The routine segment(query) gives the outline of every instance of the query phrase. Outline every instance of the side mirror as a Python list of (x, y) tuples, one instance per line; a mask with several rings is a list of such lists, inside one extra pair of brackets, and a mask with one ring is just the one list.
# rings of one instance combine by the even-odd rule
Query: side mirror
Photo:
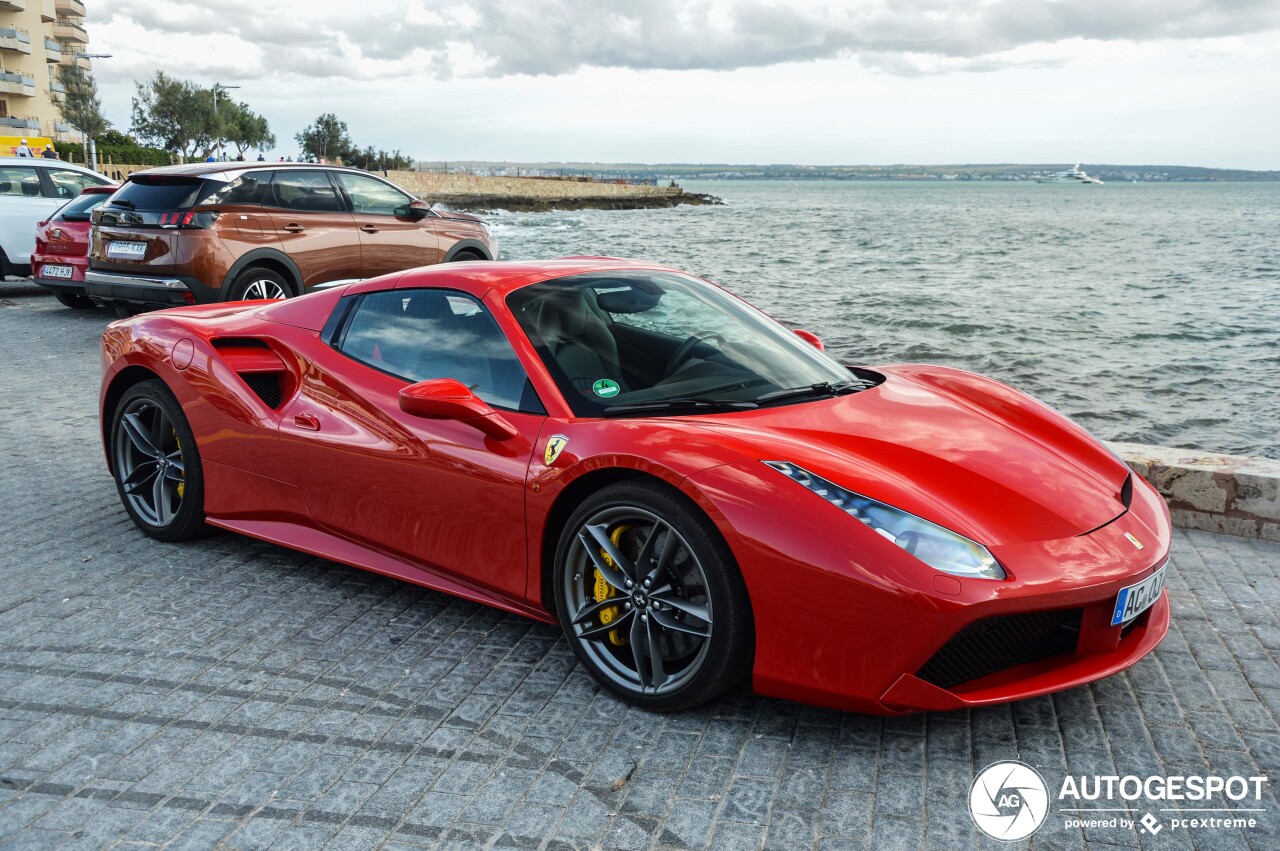
[(414, 220), (421, 220), (431, 214), (431, 205), (424, 201), (415, 199), (411, 201), (406, 205), (397, 208), (396, 214), (410, 218)]
[(809, 331), (802, 329), (794, 329), (794, 334), (820, 351), (825, 351), (825, 345), (821, 339), (815, 334)]
[(507, 440), (517, 436), (518, 432), (510, 423), (463, 384), (453, 379), (444, 378), (422, 381), (404, 388), (399, 393), (399, 405), (402, 411), (413, 416), (432, 419), (450, 419), (462, 422), (497, 440)]

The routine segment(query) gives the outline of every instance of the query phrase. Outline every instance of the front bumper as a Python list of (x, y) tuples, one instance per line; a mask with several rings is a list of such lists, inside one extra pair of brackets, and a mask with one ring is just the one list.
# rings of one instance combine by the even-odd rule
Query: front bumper
[(85, 272), (84, 292), (90, 297), (106, 303), (120, 302), (165, 307), (192, 304), (197, 302), (195, 290), (201, 284), (192, 277), (175, 275), (165, 276), (148, 276), (90, 270)]
[[(1171, 538), (1168, 509), (1150, 485), (1136, 480), (1130, 510), (1099, 529), (1075, 537), (990, 547), (1010, 576), (1002, 581), (956, 577), (932, 571), (893, 544), (817, 501), (769, 499), (772, 482), (761, 487), (751, 464), (719, 466), (691, 476), (688, 482), (717, 510), (712, 514), (735, 556), (751, 597), (757, 637), (752, 682), (758, 693), (845, 710), (879, 714), (956, 709), (1029, 698), (1080, 685), (1130, 667), (1150, 652), (1168, 631), (1169, 603), (1165, 595), (1127, 627), (1109, 625), (1118, 591), (1148, 577), (1167, 562)], [(1005, 654), (1010, 663), (983, 668), (972, 679), (930, 683), (925, 666), (965, 628), (991, 619), (1024, 618), (1066, 610), (1078, 610), (1078, 637), (1052, 654)], [(1125, 533), (1142, 542), (1140, 550)]]

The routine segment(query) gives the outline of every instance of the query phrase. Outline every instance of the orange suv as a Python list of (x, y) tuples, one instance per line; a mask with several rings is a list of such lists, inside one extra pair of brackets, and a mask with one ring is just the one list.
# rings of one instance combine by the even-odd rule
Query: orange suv
[(84, 291), (92, 299), (126, 310), (139, 306), (154, 307), (236, 300), (292, 297), (321, 285), (367, 278), (420, 266), (460, 260), (494, 260), (498, 249), (486, 223), (468, 214), (438, 211), (387, 181), (363, 171), (326, 165), (273, 163), (203, 163), (152, 169), (134, 174), (94, 213)]

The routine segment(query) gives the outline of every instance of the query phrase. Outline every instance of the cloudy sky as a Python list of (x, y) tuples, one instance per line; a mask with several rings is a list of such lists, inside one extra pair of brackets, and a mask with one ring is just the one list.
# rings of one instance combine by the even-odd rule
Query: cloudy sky
[(357, 143), (405, 150), (421, 159), (543, 161), (879, 163), (1110, 162), (1280, 169), (1280, 3), (1275, 0), (693, 0), (169, 0), (90, 0), (87, 24), (94, 51), (114, 54), (94, 63), (109, 120), (127, 129), (134, 83), (159, 69), (200, 82), (240, 85), (237, 95), (269, 119), (284, 153), (293, 153), (292, 135), (321, 112), (333, 112), (348, 123)]

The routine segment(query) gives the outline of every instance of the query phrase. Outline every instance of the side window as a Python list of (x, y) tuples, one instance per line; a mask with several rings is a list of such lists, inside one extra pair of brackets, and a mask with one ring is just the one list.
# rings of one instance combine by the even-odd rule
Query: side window
[(406, 194), (376, 179), (346, 172), (336, 172), (337, 179), (351, 200), (354, 212), (360, 214), (394, 215), (397, 209), (407, 205), (412, 199)]
[(256, 170), (245, 174), (228, 183), (220, 184), (206, 180), (206, 186), (211, 187), (212, 191), (198, 201), (199, 206), (228, 205), (259, 205), (268, 201), (271, 179), (273, 172)]
[(349, 357), (412, 382), (438, 378), (457, 379), (492, 406), (538, 413), (544, 412), (505, 335), (482, 304), (469, 295), (453, 291), (416, 289), (384, 291), (368, 294), (358, 303), (337, 348)]
[(327, 174), (319, 171), (290, 171), (278, 171), (271, 185), (270, 206), (306, 212), (344, 212), (343, 206)]
[(102, 185), (104, 181), (95, 177), (75, 171), (64, 169), (50, 169), (46, 172), (52, 182), (55, 190), (55, 197), (70, 198), (78, 196), (85, 187)]
[(0, 195), (35, 197), (43, 197), (39, 176), (35, 168), (9, 166), (0, 166)]

